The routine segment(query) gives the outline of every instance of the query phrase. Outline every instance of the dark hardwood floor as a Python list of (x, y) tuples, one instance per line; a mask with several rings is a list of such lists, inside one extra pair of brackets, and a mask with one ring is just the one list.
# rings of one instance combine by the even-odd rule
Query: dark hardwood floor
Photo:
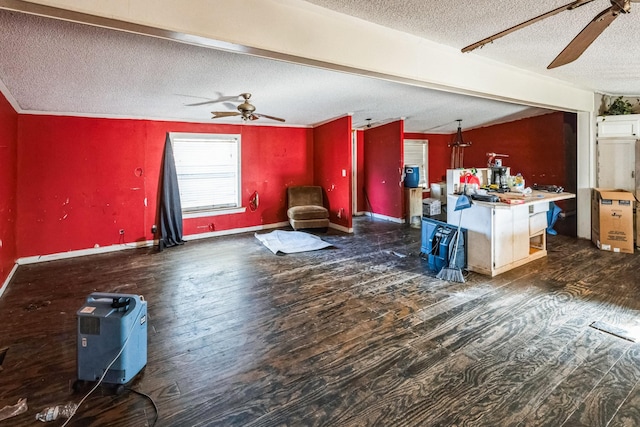
[[(550, 256), (493, 278), (469, 273), (464, 284), (439, 281), (420, 257), (420, 230), (400, 225), (358, 217), (352, 236), (331, 230), (321, 236), (336, 248), (275, 257), (251, 233), (196, 241), (160, 253), (150, 248), (21, 266), (0, 301), (0, 351), (6, 349), (0, 377), (0, 408), (26, 396), (30, 410), (0, 425), (32, 426), (36, 413), (47, 406), (80, 400), (71, 387), (76, 378), (76, 312), (94, 291), (142, 294), (148, 302), (148, 364), (130, 387), (151, 395), (159, 408), (158, 426), (603, 426), (640, 426), (640, 345), (589, 327), (592, 322), (601, 321), (640, 332), (640, 256), (599, 252), (589, 241), (558, 236), (549, 238)], [(149, 401), (129, 391), (117, 396), (99, 388), (79, 409), (70, 426), (148, 426), (155, 413)]]

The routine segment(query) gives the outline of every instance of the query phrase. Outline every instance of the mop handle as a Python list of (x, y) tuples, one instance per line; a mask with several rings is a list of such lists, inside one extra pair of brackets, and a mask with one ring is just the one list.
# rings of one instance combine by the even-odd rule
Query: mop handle
[(455, 267), (455, 263), (456, 259), (459, 240), (461, 227), (462, 213), (463, 213), (461, 210), (460, 215), (458, 227), (454, 235), (455, 241), (454, 245), (453, 256), (450, 261), (449, 268), (451, 268)]

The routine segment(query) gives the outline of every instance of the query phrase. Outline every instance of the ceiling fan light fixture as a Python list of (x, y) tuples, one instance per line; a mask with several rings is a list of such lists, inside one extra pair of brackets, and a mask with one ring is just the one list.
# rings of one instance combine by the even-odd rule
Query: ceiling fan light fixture
[(236, 107), (239, 112), (212, 112), (213, 116), (213, 119), (222, 117), (237, 116), (241, 116), (242, 121), (244, 122), (256, 120), (262, 117), (282, 122), (285, 122), (285, 120), (281, 118), (264, 114), (255, 113), (256, 107), (249, 102), (251, 95), (250, 93), (243, 93), (237, 96), (243, 98), (243, 102)]

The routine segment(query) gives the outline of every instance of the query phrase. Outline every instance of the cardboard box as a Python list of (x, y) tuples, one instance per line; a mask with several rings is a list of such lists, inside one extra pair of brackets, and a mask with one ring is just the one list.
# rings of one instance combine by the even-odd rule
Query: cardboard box
[(431, 183), (430, 187), (431, 191), (431, 198), (435, 199), (440, 201), (441, 205), (447, 204), (447, 197), (446, 182), (439, 182), (437, 183)]
[(592, 228), (591, 232), (592, 236), (592, 240), (596, 246), (602, 250), (606, 250), (615, 252), (634, 253), (634, 217), (633, 212), (635, 201), (633, 193), (622, 190), (614, 190), (595, 188), (592, 191)]
[(640, 249), (640, 203), (636, 201), (636, 247)]
[(433, 198), (427, 198), (422, 200), (423, 208), (423, 215), (428, 217), (441, 214), (441, 201)]

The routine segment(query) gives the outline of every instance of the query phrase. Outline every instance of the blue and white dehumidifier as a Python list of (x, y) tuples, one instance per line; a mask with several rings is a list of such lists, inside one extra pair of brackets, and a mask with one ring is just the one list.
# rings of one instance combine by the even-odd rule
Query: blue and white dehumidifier
[(147, 362), (147, 303), (141, 296), (137, 295), (110, 293), (92, 293), (87, 298), (84, 306), (77, 311), (78, 326), (77, 349), (77, 368), (79, 381), (98, 381), (108, 369), (102, 383), (117, 385), (129, 383), (145, 366)]
[[(456, 251), (455, 267), (462, 269), (466, 267), (466, 243), (467, 230), (463, 228), (460, 229), (460, 234), (458, 234), (456, 226), (433, 219), (422, 217), (421, 256), (428, 261), (428, 266), (433, 271), (439, 271), (443, 268), (449, 266), (453, 255), (454, 247)], [(456, 236), (458, 240), (457, 247), (455, 244)]]

